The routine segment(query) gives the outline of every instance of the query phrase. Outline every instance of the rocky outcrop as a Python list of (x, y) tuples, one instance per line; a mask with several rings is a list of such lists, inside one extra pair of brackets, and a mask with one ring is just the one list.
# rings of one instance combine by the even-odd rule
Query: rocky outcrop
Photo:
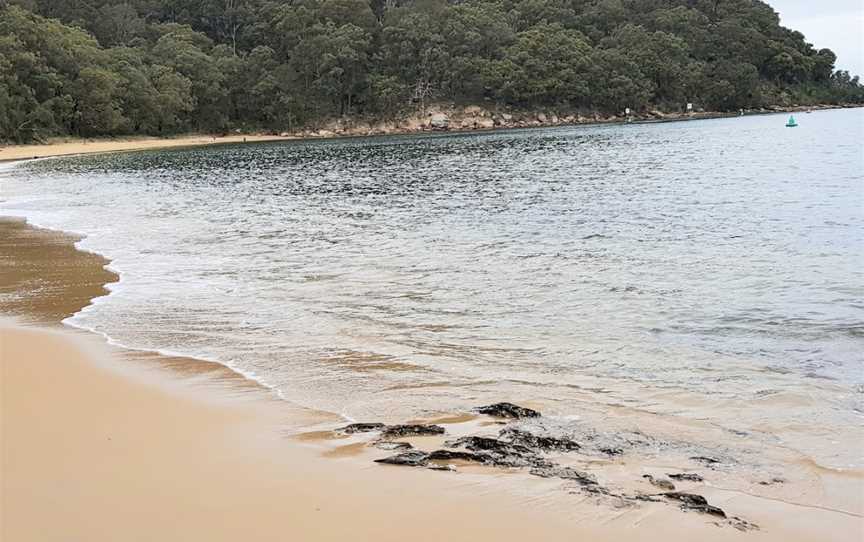
[(489, 437), (469, 436), (446, 442), (445, 446), (453, 448), (463, 448), (485, 456), (485, 463), (503, 467), (525, 467), (551, 464), (541, 457), (536, 451), (524, 446)]
[(429, 125), (432, 130), (439, 131), (445, 131), (449, 129), (450, 125), (450, 119), (446, 114), (442, 113), (435, 113), (430, 116)]
[(537, 449), (547, 452), (554, 451), (565, 452), (576, 451), (582, 448), (580, 444), (566, 437), (558, 437), (547, 435), (538, 435), (528, 431), (514, 427), (506, 427), (499, 432), (500, 438), (514, 444), (525, 446), (532, 449)]
[(446, 433), (443, 427), (436, 425), (414, 424), (406, 424), (404, 425), (396, 425), (386, 426), (382, 431), (382, 436), (389, 438), (411, 436), (419, 436), (440, 435)]
[(463, 447), (469, 450), (476, 451), (489, 451), (502, 454), (525, 455), (534, 454), (534, 451), (525, 446), (489, 437), (470, 436), (466, 437), (461, 437), (455, 440), (444, 442), (447, 447)]
[(376, 463), (406, 466), (424, 466), (428, 463), (429, 455), (428, 453), (417, 450), (412, 450), (384, 458), (375, 460)]
[[(677, 111), (664, 112), (656, 109), (634, 112), (627, 118), (622, 114), (604, 114), (594, 111), (549, 111), (545, 112), (512, 110), (507, 108), (474, 105), (461, 108), (449, 103), (438, 103), (430, 106), (432, 113), (414, 112), (397, 118), (343, 117), (333, 119), (318, 126), (291, 131), (274, 131), (267, 135), (279, 135), (286, 138), (314, 138), (402, 134), (419, 132), (459, 130), (465, 131), (484, 130), (496, 128), (507, 129), (605, 123), (682, 121), (737, 116), (742, 112), (709, 112), (699, 111), (688, 113)], [(745, 114), (760, 114), (778, 111), (800, 111), (814, 109), (832, 109), (846, 106), (780, 106), (744, 111)]]
[(337, 433), (348, 434), (352, 434), (374, 432), (381, 432), (382, 436), (388, 438), (394, 438), (406, 436), (440, 435), (445, 433), (445, 429), (439, 425), (412, 424), (386, 425), (382, 423), (374, 422), (376, 423), (354, 423), (335, 430)]
[(482, 107), (475, 105), (471, 106), (468, 106), (463, 109), (463, 114), (467, 116), (476, 117), (484, 117), (489, 115), (488, 111)]
[(379, 463), (413, 467), (426, 466), (431, 461), (448, 461), (459, 460), (479, 463), (484, 464), (492, 464), (491, 458), (485, 454), (461, 451), (445, 450), (437, 450), (430, 452), (426, 452), (418, 450), (412, 450), (381, 459), (374, 460)]
[(475, 410), (479, 413), (497, 417), (508, 418), (526, 418), (539, 417), (542, 415), (537, 411), (506, 402), (503, 402), (479, 407)]
[(337, 432), (348, 434), (363, 433), (383, 430), (382, 429), (386, 426), (382, 423), (353, 423), (338, 429)]
[(680, 492), (668, 492), (663, 494), (664, 497), (682, 502), (682, 508), (686, 510), (692, 510), (720, 517), (726, 518), (725, 512), (718, 507), (710, 505), (704, 497), (700, 495)]
[[(370, 444), (381, 449), (396, 451), (395, 455), (377, 459), (376, 463), (451, 471), (457, 470), (451, 462), (468, 462), (491, 467), (522, 468), (533, 476), (558, 479), (568, 482), (568, 490), (575, 490), (601, 499), (614, 501), (616, 506), (631, 506), (637, 501), (676, 504), (684, 511), (694, 511), (723, 519), (722, 523), (743, 530), (757, 529), (755, 525), (735, 516), (728, 516), (724, 510), (711, 504), (701, 495), (678, 491), (673, 481), (702, 482), (704, 477), (695, 473), (670, 473), (667, 478), (646, 474), (641, 477), (660, 491), (651, 493), (638, 491), (632, 493), (601, 484), (592, 474), (567, 465), (570, 461), (554, 454), (574, 452), (590, 457), (595, 464), (598, 455), (615, 456), (623, 454), (625, 449), (630, 453), (671, 445), (638, 430), (602, 431), (571, 420), (544, 417), (537, 411), (511, 403), (501, 402), (476, 408), (477, 412), (507, 419), (497, 437), (485, 435), (469, 435), (445, 441), (444, 448), (430, 451), (413, 449), (408, 443), (389, 440), (393, 438), (445, 434), (444, 426), (428, 424), (385, 425), (378, 423), (351, 424), (339, 430), (347, 434), (380, 431), (381, 439)], [(711, 468), (734, 464), (735, 460), (720, 451), (687, 444), (690, 455), (690, 459)]]
[(529, 471), (531, 475), (547, 478), (558, 478), (575, 481), (584, 486), (598, 485), (596, 479), (593, 475), (568, 467), (552, 465), (534, 467)]
[(494, 463), (493, 462), (492, 458), (486, 454), (461, 451), (447, 450), (436, 450), (429, 453), (428, 458), (430, 460), (444, 461), (459, 460), (488, 464)]
[(681, 473), (677, 474), (668, 474), (669, 478), (675, 480), (682, 481), (701, 482), (705, 480), (701, 475), (693, 473)]

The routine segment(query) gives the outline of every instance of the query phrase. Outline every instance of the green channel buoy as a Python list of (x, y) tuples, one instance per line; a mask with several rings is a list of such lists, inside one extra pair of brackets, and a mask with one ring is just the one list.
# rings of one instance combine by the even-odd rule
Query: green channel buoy
[(790, 116), (786, 124), (786, 127), (797, 127), (798, 125), (793, 115), (790, 115)]

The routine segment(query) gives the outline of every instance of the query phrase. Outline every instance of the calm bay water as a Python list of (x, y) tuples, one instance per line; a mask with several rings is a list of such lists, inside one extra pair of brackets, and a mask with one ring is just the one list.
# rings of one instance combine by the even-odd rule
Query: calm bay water
[[(288, 399), (358, 419), (402, 419), (432, 411), (464, 409), (486, 400), (537, 400), (560, 415), (602, 416), (602, 405), (623, 405), (644, 413), (708, 421), (736, 431), (760, 432), (836, 467), (860, 466), (860, 428), (864, 401), (864, 109), (801, 114), (799, 129), (785, 129), (783, 115), (666, 124), (584, 127), (458, 135), (400, 137), (245, 145), (45, 160), (0, 171), (0, 215), (25, 215), (33, 224), (87, 234), (79, 246), (108, 256), (122, 277), (111, 293), (67, 322), (105, 334), (118, 344), (216, 360), (262, 382)], [(826, 437), (850, 446), (823, 446)]]

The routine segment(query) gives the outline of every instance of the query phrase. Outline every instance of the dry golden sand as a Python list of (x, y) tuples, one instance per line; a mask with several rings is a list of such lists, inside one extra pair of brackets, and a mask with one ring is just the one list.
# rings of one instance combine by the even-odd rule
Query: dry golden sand
[(233, 135), (220, 137), (208, 136), (188, 136), (173, 138), (153, 138), (105, 139), (85, 140), (87, 139), (59, 140), (53, 141), (46, 144), (0, 146), (0, 162), (69, 155), (158, 149), (178, 147), (185, 147), (232, 143), (274, 141), (292, 139), (288, 137), (267, 135)]
[(349, 538), (375, 540), (479, 540), (497, 538), (530, 539), (535, 533), (544, 538), (570, 529), (564, 520), (541, 510), (522, 509), (518, 502), (490, 495), (481, 497), (451, 490), (446, 479), (426, 476), (420, 472), (367, 469), (325, 459), (280, 434), (280, 410), (252, 401), (226, 401), (160, 388), (156, 380), (135, 379), (107, 368), (112, 361), (96, 341), (55, 331), (4, 328), (0, 329), (3, 399), (2, 523), (3, 541), (70, 540), (342, 540)]
[[(49, 324), (103, 290), (94, 277), (103, 276), (104, 259), (59, 248), (74, 239), (43, 230), (22, 231), (21, 222), (0, 222), (0, 280), (25, 293), (31, 303), (5, 303), (0, 297), (0, 314), (23, 313), (49, 327), (35, 328), (8, 321), (0, 324), (0, 435), (3, 444), (0, 468), (0, 538), (5, 542), (33, 541), (346, 540), (404, 541), (627, 540), (854, 540), (864, 533), (860, 517), (714, 491), (709, 498), (753, 513), (748, 518), (762, 525), (761, 531), (741, 532), (727, 526), (715, 526), (709, 517), (662, 504), (617, 510), (567, 491), (534, 491), (533, 486), (558, 487), (561, 482), (485, 472), (442, 473), (419, 469), (380, 466), (358, 458), (365, 448), (348, 439), (323, 454), (317, 438), (291, 438), (296, 429), (335, 422), (332, 416), (301, 409), (211, 367), (194, 360), (167, 360), (152, 354), (129, 355), (107, 346), (96, 336)], [(52, 269), (62, 270), (67, 279), (49, 278), (50, 288), (40, 289), (39, 274)], [(37, 301), (40, 291), (55, 301)], [(441, 423), (471, 421), (461, 416)]]

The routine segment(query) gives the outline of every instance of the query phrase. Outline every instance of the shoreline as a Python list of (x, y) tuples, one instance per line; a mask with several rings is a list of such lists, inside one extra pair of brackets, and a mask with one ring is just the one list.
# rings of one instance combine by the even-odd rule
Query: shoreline
[[(442, 130), (434, 130), (419, 117), (390, 122), (366, 123), (358, 122), (356, 126), (346, 127), (331, 124), (319, 130), (305, 130), (275, 134), (254, 133), (219, 136), (196, 134), (179, 135), (175, 137), (128, 137), (83, 139), (69, 138), (59, 138), (44, 144), (36, 144), (0, 146), (0, 163), (19, 162), (64, 156), (72, 156), (153, 150), (194, 148), (218, 145), (288, 141), (309, 141), (364, 137), (399, 136), (422, 134), (452, 134), (493, 133), (498, 131), (605, 125), (648, 124), (674, 122), (684, 122), (738, 117), (740, 113), (730, 112), (661, 113), (650, 112), (631, 116), (631, 120), (618, 116), (605, 117), (595, 116), (550, 120), (545, 114), (527, 115), (503, 125), (488, 126), (489, 118), (470, 116), (470, 120), (475, 123), (473, 128), (465, 126), (466, 116), (458, 113), (454, 119), (459, 126)], [(860, 104), (780, 107), (771, 109), (745, 111), (744, 116), (778, 114), (864, 107)]]
[[(117, 539), (113, 533), (135, 531), (131, 539), (283, 540), (293, 538), (312, 541), (354, 538), (402, 542), (408, 529), (413, 540), (501, 541), (560, 540), (564, 533), (577, 540), (615, 541), (634, 537), (648, 541), (688, 540), (725, 541), (811, 541), (826, 535), (841, 539), (864, 528), (860, 514), (804, 504), (779, 496), (767, 499), (719, 484), (707, 484), (696, 491), (728, 511), (743, 514), (759, 528), (740, 527), (697, 512), (686, 513), (664, 502), (614, 503), (602, 494), (585, 494), (571, 482), (539, 478), (515, 470), (460, 464), (456, 472), (433, 472), (428, 469), (378, 465), (371, 460), (388, 454), (372, 447), (365, 435), (340, 435), (331, 429), (346, 424), (336, 416), (296, 406), (238, 377), (228, 368), (207, 367), (203, 361), (127, 351), (107, 345), (98, 334), (64, 327), (44, 315), (26, 324), (19, 319), (40, 309), (29, 306), (13, 322), (0, 318), (0, 387), (3, 391), (2, 420), (2, 537), (13, 542), (66, 539), (71, 536), (94, 541)], [(453, 438), (490, 424), (474, 415), (443, 415), (411, 423), (438, 423)], [(70, 247), (75, 238), (64, 233), (24, 226), (36, 232), (28, 241), (39, 246), (65, 238)], [(88, 274), (103, 264), (90, 253), (74, 250), (65, 257), (88, 258), (90, 265), (61, 266)], [(419, 447), (435, 446), (436, 437), (418, 437), (407, 439)], [(0, 242), (0, 262), (16, 254)], [(73, 290), (89, 283), (70, 280)], [(644, 471), (628, 468), (630, 478)], [(9, 306), (0, 302), (0, 311), (9, 314)], [(56, 298), (69, 292), (48, 290)]]
[(185, 135), (172, 138), (163, 138), (147, 137), (79, 139), (69, 138), (61, 139), (44, 144), (35, 144), (0, 146), (0, 163), (16, 162), (64, 156), (71, 156), (166, 149), (173, 148), (200, 147), (214, 145), (238, 143), (251, 143), (288, 140), (292, 138), (257, 134), (255, 135), (238, 135), (218, 137), (203, 135)]
[[(272, 389), (241, 372), (216, 361), (130, 347), (113, 343), (111, 337), (97, 330), (66, 323), (68, 318), (92, 305), (95, 300), (111, 294), (111, 285), (119, 283), (122, 275), (110, 268), (111, 261), (103, 255), (78, 248), (77, 244), (85, 237), (68, 231), (60, 231), (33, 225), (25, 217), (0, 217), (0, 254), (16, 251), (20, 256), (13, 266), (0, 260), (0, 321), (5, 316), (14, 318), (16, 322), (28, 326), (68, 329), (77, 334), (99, 337), (109, 349), (125, 358), (164, 368), (181, 376), (204, 376), (219, 382), (229, 382), (241, 389), (258, 389), (269, 394), (274, 393)], [(63, 294), (51, 296), (42, 295), (46, 291)]]
[[(404, 530), (424, 525), (412, 538), (419, 540), (479, 540), (487, 532), (502, 540), (517, 540), (564, 529), (568, 521), (539, 508), (524, 510), (521, 502), (505, 496), (472, 496), (473, 479), (454, 486), (447, 480), (396, 469), (358, 469), (356, 465), (335, 461), (309, 440), (294, 437), (308, 428), (341, 423), (334, 416), (292, 405), (224, 366), (190, 358), (171, 358), (152, 352), (134, 352), (109, 346), (98, 334), (61, 325), (60, 321), (76, 301), (84, 307), (90, 300), (73, 292), (101, 293), (89, 277), (102, 274), (106, 259), (73, 248), (76, 236), (29, 226), (22, 219), (1, 220), (2, 238), (0, 253), (6, 263), (12, 253), (20, 264), (42, 250), (70, 277), (47, 288), (32, 278), (45, 270), (39, 263), (17, 267), (18, 280), (12, 280), (8, 268), (1, 277), (30, 302), (22, 304), (5, 293), (0, 298), (0, 366), (2, 461), (0, 468), (0, 538), (13, 542), (69, 539), (114, 540), (121, 531), (128, 540), (285, 540), (344, 540), (360, 531), (379, 540), (404, 540)], [(47, 300), (33, 300), (47, 292), (50, 299), (70, 298), (60, 310)], [(450, 521), (456, 521), (461, 532), (450, 532)], [(501, 509), (507, 510), (508, 518), (497, 517)], [(440, 520), (428, 525), (429, 516)]]
[[(224, 372), (202, 370), (204, 360), (172, 359), (153, 353), (133, 354), (106, 346), (100, 338), (86, 331), (58, 331), (56, 315), (36, 322), (56, 328), (46, 333), (16, 324), (3, 327), (5, 353), (13, 342), (20, 354), (3, 356), (3, 389), (38, 390), (41, 382), (58, 379), (74, 389), (55, 392), (89, 391), (86, 395), (109, 396), (131, 411), (143, 410), (140, 403), (126, 404), (126, 395), (150, 390), (147, 407), (167, 414), (140, 421), (149, 431), (144, 449), (130, 461), (111, 463), (135, 489), (148, 484), (145, 466), (154, 453), (168, 463), (159, 479), (158, 498), (104, 478), (76, 480), (72, 472), (54, 472), (55, 478), (91, 484), (125, 498), (119, 503), (98, 502), (130, 523), (129, 499), (161, 519), (155, 526), (141, 526), (141, 539), (151, 539), (179, 527), (158, 515), (165, 497), (199, 523), (213, 518), (191, 505), (192, 485), (203, 485), (226, 511), (240, 507), (239, 518), (221, 535), (228, 539), (241, 537), (241, 525), (268, 534), (254, 539), (284, 539), (284, 508), (267, 512), (263, 527), (254, 526), (263, 513), (238, 500), (245, 496), (266, 509), (274, 498), (283, 506), (322, 516), (308, 531), (291, 531), (304, 540), (344, 539), (350, 534), (320, 524), (344, 521), (370, 538), (401, 540), (408, 528), (417, 540), (455, 539), (558, 540), (563, 532), (593, 540), (618, 540), (635, 535), (645, 540), (744, 540), (815, 540), (817, 533), (847, 534), (861, 528), (861, 516), (841, 510), (821, 510), (783, 498), (766, 499), (711, 483), (703, 489), (710, 500), (736, 513), (753, 506), (753, 514), (745, 517), (762, 526), (759, 531), (741, 532), (727, 525), (720, 527), (700, 513), (681, 513), (676, 507), (647, 503), (644, 508), (618, 510), (593, 498), (560, 490), (560, 480), (544, 480), (474, 467), (448, 473), (373, 465), (370, 458), (383, 456), (360, 438), (335, 437), (330, 430), (341, 423), (338, 419), (291, 405), (243, 384), (230, 369), (220, 365)], [(67, 245), (61, 254), (44, 254), (46, 240), (27, 236), (0, 261), (23, 263), (28, 260), (27, 253), (45, 256), (44, 265), (26, 266), (35, 277), (64, 258), (92, 257), (72, 265), (62, 266), (68, 287), (43, 290), (51, 306), (59, 300), (69, 300), (69, 289), (86, 289), (85, 303), (105, 290), (89, 276), (110, 263), (106, 258), (74, 249), (75, 236), (43, 229), (43, 234), (57, 237), (48, 244)], [(72, 398), (62, 402), (70, 411), (57, 414), (54, 395), (32, 398), (29, 412), (50, 409), (40, 419), (60, 418), (48, 427), (55, 440), (86, 448), (90, 454), (75, 458), (74, 469), (89, 473), (100, 450), (95, 448), (96, 425), (105, 424), (95, 408), (88, 412), (75, 411)], [(177, 443), (174, 428), (156, 427), (162, 419), (190, 419), (183, 429), (197, 443), (197, 454), (215, 455), (221, 468), (207, 470), (208, 480), (198, 480), (204, 473), (186, 472), (195, 462)], [(36, 370), (27, 382), (13, 369), (15, 384), (8, 378), (7, 361), (40, 359), (64, 360), (67, 353), (80, 350), (85, 354), (71, 362), (74, 367)], [(311, 473), (304, 473), (303, 497), (313, 494), (329, 505), (336, 498), (337, 507), (310, 511), (283, 481), (311, 465)], [(45, 507), (47, 497), (54, 497), (51, 481), (40, 479), (35, 464), (22, 470), (39, 481), (42, 500), (26, 501), (27, 506)], [(479, 420), (464, 416), (438, 422), (447, 427), (448, 433), (476, 429)], [(428, 525), (422, 512), (431, 500), (440, 515), (439, 525)], [(77, 523), (83, 538), (98, 540), (96, 524)], [(49, 443), (34, 445), (31, 439), (19, 457), (32, 454), (34, 446), (50, 459)], [(62, 343), (51, 355), (32, 350), (54, 339)], [(3, 433), (8, 440), (7, 428), (15, 410), (3, 405)], [(17, 317), (28, 318), (43, 309), (23, 306)], [(93, 390), (91, 383), (112, 375), (111, 383)], [(208, 479), (226, 475), (242, 487)], [(249, 474), (256, 484), (247, 486), (235, 479)], [(359, 507), (363, 517), (356, 519), (352, 511), (360, 501), (368, 504)], [(23, 527), (9, 540), (50, 538), (23, 537)], [(227, 429), (223, 426), (224, 416), (238, 421)], [(82, 432), (82, 436), (56, 426), (60, 423)], [(25, 481), (12, 487), (17, 494), (24, 491)], [(408, 481), (412, 489), (407, 496), (400, 494)], [(158, 398), (165, 396), (177, 401), (172, 406)], [(4, 464), (3, 473), (21, 470)], [(200, 525), (191, 535), (215, 526)], [(126, 436), (138, 439), (132, 426)], [(117, 529), (129, 526), (116, 519)], [(170, 489), (179, 482), (179, 495)], [(116, 418), (116, 428), (127, 422)], [(21, 517), (36, 517), (32, 510)], [(263, 485), (266, 495), (256, 495)], [(0, 303), (0, 312), (11, 312)], [(137, 467), (142, 473), (127, 472)]]
[(305, 414), (263, 400), (254, 393), (240, 395), (210, 383), (209, 388), (194, 380), (181, 385), (164, 381), (164, 375), (131, 367), (117, 367), (118, 360), (93, 338), (56, 330), (30, 328), (0, 323), (3, 401), (2, 538), (10, 542), (77, 539), (88, 540), (135, 540), (344, 540), (350, 537), (391, 541), (404, 540), (404, 531), (411, 529), (413, 540), (524, 540), (534, 536), (546, 541), (575, 527), (572, 520), (536, 506), (524, 508), (518, 499), (492, 493), (472, 495), (477, 480), (456, 482), (422, 472), (393, 469), (357, 469), (354, 465), (325, 457), (279, 432), (286, 416), (295, 420)]
[[(343, 424), (336, 417), (296, 406), (224, 372), (203, 370), (201, 360), (168, 359), (155, 353), (138, 355), (107, 345), (99, 335), (61, 326), (50, 303), (31, 304), (14, 311), (6, 301), (0, 303), (0, 387), (3, 397), (0, 424), (4, 450), (0, 478), (2, 538), (11, 542), (69, 539), (116, 540), (116, 533), (125, 532), (128, 540), (238, 540), (343, 540), (353, 538), (401, 542), (410, 529), (412, 541), (559, 540), (563, 532), (582, 540), (612, 541), (630, 537), (637, 527), (646, 540), (670, 540), (680, 533), (710, 541), (735, 540), (743, 533), (728, 527), (719, 528), (700, 514), (681, 514), (664, 505), (652, 512), (628, 513), (559, 491), (560, 480), (544, 480), (513, 473), (496, 473), (479, 466), (449, 473), (375, 465), (366, 461), (373, 448), (358, 440), (334, 435), (329, 429)], [(53, 257), (76, 259), (74, 265), (60, 266), (72, 275), (99, 273), (105, 260), (74, 249)], [(72, 235), (22, 225), (32, 231), (20, 241), (38, 247), (75, 242)], [(66, 280), (64, 288), (33, 289), (57, 300), (80, 288), (93, 291), (91, 281)], [(27, 260), (11, 243), (0, 243), (0, 261)], [(434, 421), (452, 428), (465, 421), (465, 416)], [(0, 227), (20, 226), (22, 221), (4, 221)], [(39, 273), (39, 266), (29, 265), (24, 272)]]

